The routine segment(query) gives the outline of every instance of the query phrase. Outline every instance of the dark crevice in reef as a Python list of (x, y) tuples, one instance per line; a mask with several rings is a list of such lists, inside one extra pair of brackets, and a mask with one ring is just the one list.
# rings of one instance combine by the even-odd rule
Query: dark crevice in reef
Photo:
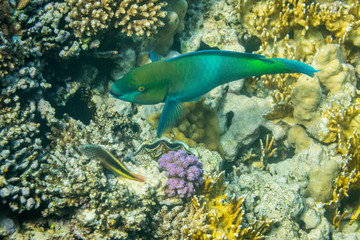
[(226, 113), (226, 121), (225, 126), (227, 130), (230, 128), (232, 121), (232, 120), (234, 116), (234, 112), (232, 111), (230, 111)]
[(55, 117), (60, 119), (61, 118), (62, 118), (65, 113), (69, 115), (71, 117), (82, 122), (87, 125), (89, 124), (95, 113), (95, 110), (90, 103), (90, 101), (89, 97), (85, 97), (84, 91), (85, 90), (80, 88), (79, 90), (68, 99), (65, 106), (60, 106), (56, 107)]
[(205, 50), (219, 50), (219, 48), (213, 47), (211, 47), (203, 42), (202, 43), (201, 41), (200, 46), (198, 50), (198, 51)]
[(246, 34), (242, 37), (241, 42), (245, 48), (245, 52), (248, 53), (253, 53), (254, 51), (258, 51), (262, 43), (261, 44), (261, 39), (253, 35), (250, 35)]
[(34, 121), (39, 124), (40, 124), (38, 128), (39, 132), (40, 133), (33, 137), (40, 138), (42, 147), (45, 148), (49, 145), (51, 141), (47, 138), (46, 133), (51, 132), (51, 129), (49, 125), (48, 127), (47, 120), (43, 119), (38, 111), (37, 111), (34, 117)]
[(173, 44), (171, 48), (171, 49), (176, 51), (180, 53), (181, 53), (181, 44), (180, 35), (178, 32), (176, 35), (175, 33), (174, 40)]
[[(48, 66), (43, 76), (47, 79), (51, 79), (52, 88), (47, 90), (44, 96), (45, 100), (49, 101), (52, 107), (55, 108), (55, 117), (61, 119), (65, 113), (71, 117), (82, 122), (87, 125), (89, 124), (95, 113), (95, 108), (92, 103), (90, 89), (94, 88), (100, 84), (104, 84), (104, 90), (108, 92), (107, 85), (110, 78), (109, 74), (114, 66), (113, 60), (104, 58), (96, 58), (89, 56), (81, 55), (76, 59), (67, 61), (60, 64), (56, 59), (49, 59)], [(64, 96), (68, 87), (67, 83), (78, 82), (82, 85), (78, 90), (67, 99), (61, 99), (59, 93), (59, 89)], [(98, 72), (97, 77), (90, 82), (87, 76), (87, 69), (91, 70), (91, 67), (97, 68)], [(65, 102), (65, 106), (61, 106), (58, 101)], [(85, 66), (91, 66), (89, 68)]]

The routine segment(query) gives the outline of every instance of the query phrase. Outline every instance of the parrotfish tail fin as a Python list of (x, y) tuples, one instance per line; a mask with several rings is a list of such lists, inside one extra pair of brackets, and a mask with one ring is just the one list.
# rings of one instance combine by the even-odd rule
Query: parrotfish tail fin
[(178, 99), (174, 97), (168, 96), (163, 109), (162, 112), (159, 123), (157, 131), (157, 137), (161, 137), (164, 132), (174, 124), (177, 119), (181, 116), (183, 108), (181, 103)]
[[(265, 61), (268, 60), (274, 60), (274, 64), (280, 67), (279, 71), (281, 71), (278, 73), (302, 73), (307, 75), (311, 77), (314, 77), (314, 73), (315, 73), (322, 70), (317, 70), (315, 69), (311, 66), (307, 64), (303, 63), (299, 61), (287, 59), (279, 58), (273, 58), (271, 59), (264, 59)], [(277, 64), (280, 62), (281, 62), (281, 64)]]
[(145, 178), (143, 176), (136, 174), (132, 174), (133, 178), (132, 180), (138, 181), (141, 182), (145, 182)]

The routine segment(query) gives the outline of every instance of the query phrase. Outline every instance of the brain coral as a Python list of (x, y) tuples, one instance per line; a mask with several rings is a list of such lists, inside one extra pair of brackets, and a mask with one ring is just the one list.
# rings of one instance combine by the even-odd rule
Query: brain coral
[(71, 9), (66, 19), (69, 24), (69, 26), (75, 30), (75, 35), (78, 37), (95, 35), (97, 32), (108, 29), (111, 26), (118, 28), (119, 26), (128, 36), (132, 36), (135, 34), (140, 37), (147, 36), (157, 32), (157, 28), (163, 26), (164, 24), (160, 19), (166, 17), (166, 12), (160, 10), (167, 4), (164, 2), (158, 2), (158, 0), (125, 0), (121, 1), (111, 0), (90, 0), (86, 1), (82, 0), (65, 0), (69, 5)]

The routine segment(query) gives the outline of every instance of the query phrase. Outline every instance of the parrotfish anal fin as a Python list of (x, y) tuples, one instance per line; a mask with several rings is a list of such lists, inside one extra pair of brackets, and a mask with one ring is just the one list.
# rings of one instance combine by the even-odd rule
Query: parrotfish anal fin
[(161, 60), (162, 58), (160, 55), (153, 51), (152, 50), (149, 54), (151, 61), (153, 62)]
[(174, 124), (177, 119), (181, 116), (183, 108), (181, 102), (175, 97), (168, 96), (164, 105), (160, 119), (157, 131), (157, 136), (159, 137), (170, 127)]

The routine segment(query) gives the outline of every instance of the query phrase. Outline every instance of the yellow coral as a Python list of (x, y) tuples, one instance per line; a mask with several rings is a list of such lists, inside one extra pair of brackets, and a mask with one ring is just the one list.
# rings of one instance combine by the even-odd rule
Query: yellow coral
[(230, 239), (228, 240), (237, 239), (264, 239), (264, 233), (274, 221), (270, 220), (256, 220), (251, 223), (245, 223), (245, 212), (242, 207), (245, 197), (229, 197), (224, 191), (226, 187), (224, 184), (224, 172), (219, 173), (218, 169), (213, 175), (207, 175), (205, 183), (204, 191), (206, 195), (191, 198), (197, 216), (206, 216), (206, 220), (203, 226), (207, 227), (202, 229), (186, 228), (185, 230), (189, 239), (198, 240), (202, 239), (206, 240), (211, 239)]
[(273, 136), (270, 141), (269, 139), (269, 135), (267, 135), (266, 138), (265, 147), (264, 144), (261, 138), (260, 141), (260, 157), (259, 161), (256, 161), (252, 164), (256, 167), (262, 169), (266, 167), (269, 158), (272, 157), (275, 152), (276, 152), (277, 148), (273, 148), (274, 140), (275, 140)]
[(166, 25), (159, 18), (165, 18), (167, 13), (160, 10), (168, 4), (164, 2), (157, 3), (159, 0), (151, 0), (147, 1), (141, 0), (136, 0), (136, 4), (134, 0), (123, 0), (120, 4), (119, 8), (115, 13), (115, 17), (117, 20), (114, 27), (122, 26), (122, 32), (124, 32), (129, 36), (135, 34), (140, 37), (145, 36), (149, 36), (154, 33), (157, 33), (157, 28)]
[[(244, 22), (251, 34), (258, 36), (265, 43), (270, 39), (282, 38), (293, 29), (301, 29), (304, 36), (309, 29), (318, 27), (322, 25), (330, 32), (331, 32), (336, 40), (343, 42), (347, 39), (349, 35), (355, 34), (359, 27), (360, 13), (359, 9), (360, 5), (358, 0), (339, 1), (327, 3), (310, 3), (306, 0), (282, 0), (260, 1), (252, 1), (238, 0), (237, 10), (239, 13), (240, 22)], [(250, 11), (247, 9), (253, 9)]]
[(358, 129), (360, 128), (360, 107), (357, 103), (350, 105), (346, 108), (339, 106), (335, 103), (330, 107), (326, 108), (322, 115), (329, 120), (327, 126), (330, 132), (328, 136), (324, 140), (324, 142), (329, 143), (335, 141), (337, 138), (338, 144), (338, 150), (344, 149), (346, 143), (354, 133)]
[(75, 35), (80, 38), (80, 37), (96, 35), (99, 32), (107, 29), (111, 27), (121, 27), (123, 32), (130, 36), (136, 35), (140, 37), (149, 36), (157, 32), (157, 28), (163, 26), (164, 24), (160, 19), (166, 17), (166, 12), (160, 10), (167, 4), (164, 2), (158, 2), (158, 0), (125, 0), (121, 1), (111, 0), (90, 0), (86, 1), (82, 0), (65, 0), (69, 5), (71, 9), (67, 17), (67, 21), (69, 22), (69, 26), (75, 30)]
[[(300, 74), (277, 74), (275, 75), (264, 75), (258, 78), (261, 85), (267, 88), (272, 90), (274, 90), (270, 93), (273, 99), (273, 110), (265, 114), (263, 117), (267, 119), (273, 120), (280, 119), (284, 119), (288, 120), (293, 117), (293, 113), (294, 109), (291, 103), (291, 97), (297, 78), (299, 78)], [(276, 40), (271, 44), (264, 49), (260, 48), (261, 49), (255, 53), (257, 53), (265, 55), (269, 57), (278, 57), (290, 59), (297, 59), (297, 49), (292, 39), (291, 41), (288, 34), (282, 40), (277, 42)]]
[[(339, 203), (343, 198), (348, 197), (349, 192), (355, 190), (360, 189), (360, 135), (356, 132), (346, 143), (346, 148), (339, 149), (339, 151), (342, 155), (343, 159), (342, 170), (339, 176), (335, 180), (335, 186), (333, 192), (333, 199), (325, 205), (331, 205), (334, 203)], [(340, 215), (338, 210), (334, 217), (333, 222), (335, 226), (339, 226), (340, 222), (343, 218), (346, 212)], [(360, 214), (360, 204), (357, 205), (355, 213), (352, 216), (350, 220), (350, 225), (357, 219)]]
[(12, 71), (15, 67), (18, 60), (12, 55), (8, 53), (4, 52), (0, 52), (0, 77), (2, 77), (6, 76), (9, 72), (10, 71)]

